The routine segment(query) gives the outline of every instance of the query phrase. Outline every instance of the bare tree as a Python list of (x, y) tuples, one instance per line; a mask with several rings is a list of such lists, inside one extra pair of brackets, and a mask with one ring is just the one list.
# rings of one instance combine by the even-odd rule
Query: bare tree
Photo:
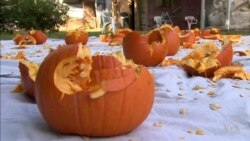
[(112, 16), (114, 20), (115, 24), (113, 25), (116, 26), (112, 28), (115, 28), (116, 31), (118, 29), (121, 28), (121, 24), (120, 19), (121, 21), (120, 14), (120, 8), (121, 4), (120, 0), (112, 0), (112, 11), (111, 9)]

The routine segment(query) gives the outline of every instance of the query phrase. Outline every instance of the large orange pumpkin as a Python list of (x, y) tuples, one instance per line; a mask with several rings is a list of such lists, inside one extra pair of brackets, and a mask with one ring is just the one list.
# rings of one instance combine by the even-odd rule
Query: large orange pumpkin
[(71, 31), (66, 34), (65, 39), (65, 43), (68, 44), (83, 43), (81, 44), (86, 45), (88, 40), (88, 32), (87, 32), (84, 30), (80, 29), (76, 29), (76, 30)]
[(36, 44), (42, 44), (46, 42), (47, 38), (46, 34), (40, 30), (32, 30), (28, 33), (35, 38), (36, 42)]
[(198, 75), (207, 77), (211, 77), (214, 75), (214, 71), (221, 67), (231, 65), (233, 54), (232, 44), (230, 42), (226, 43), (225, 44), (222, 48), (223, 49), (218, 49), (213, 42), (208, 42), (194, 49), (192, 52), (182, 59), (182, 64), (187, 73), (193, 75)]
[(101, 137), (106, 136), (111, 136), (123, 134), (129, 132), (141, 124), (148, 115), (152, 107), (154, 96), (154, 82), (153, 78), (149, 72), (145, 67), (119, 60), (115, 57), (109, 55), (105, 56), (104, 55), (91, 57), (90, 54), (89, 49), (78, 44), (79, 45), (62, 46), (47, 56), (40, 66), (36, 79), (35, 88), (35, 96), (37, 103), (42, 115), (46, 121), (51, 127), (60, 132), (66, 134), (77, 134), (87, 136), (97, 136)]
[(141, 34), (135, 31), (133, 31), (129, 33), (124, 37), (123, 42), (123, 50), (124, 54), (127, 59), (132, 59), (135, 63), (143, 65), (148, 67), (149, 66), (155, 66), (161, 63), (164, 59), (167, 54), (168, 48), (168, 42), (165, 36), (164, 32), (160, 31), (162, 30), (155, 29), (146, 34), (141, 35)]
[(36, 77), (36, 74), (38, 70), (39, 66), (36, 64), (32, 62), (25, 60), (21, 60), (19, 63), (19, 67), (21, 78), (21, 83), (24, 89), (25, 93), (32, 97), (33, 99), (34, 97), (34, 85)]
[(13, 37), (13, 41), (14, 41), (16, 45), (35, 45), (36, 43), (36, 41), (34, 37), (30, 35), (22, 34), (16, 34), (14, 38)]

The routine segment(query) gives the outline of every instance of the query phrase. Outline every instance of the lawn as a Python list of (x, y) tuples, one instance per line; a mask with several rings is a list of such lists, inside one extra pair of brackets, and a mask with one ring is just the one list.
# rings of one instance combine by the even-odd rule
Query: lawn
[[(250, 35), (250, 29), (245, 29), (243, 30), (232, 30), (226, 31), (228, 30), (223, 30), (222, 29), (221, 34), (235, 34), (246, 35)], [(49, 38), (53, 38), (64, 39), (64, 38), (66, 34), (66, 32), (62, 31), (60, 32), (55, 32), (47, 33), (47, 34)], [(9, 40), (13, 38), (17, 33), (26, 33), (24, 32), (17, 32), (10, 34), (12, 33), (2, 32), (1, 31), (0, 38), (2, 40)], [(89, 30), (88, 33), (89, 31), (89, 36), (97, 36), (97, 37), (101, 34), (101, 30)], [(141, 31), (142, 33), (146, 33), (148, 31)]]
[[(47, 33), (47, 35), (49, 38), (53, 38), (64, 39), (64, 38), (66, 34), (66, 32), (65, 31), (61, 31), (59, 32), (51, 32)], [(13, 33), (1, 32), (0, 37), (1, 40), (9, 40), (13, 38), (16, 34), (21, 33), (29, 33), (27, 32), (15, 32)], [(102, 33), (101, 32), (100, 30), (90, 30), (88, 32), (90, 37), (91, 36), (98, 36)]]

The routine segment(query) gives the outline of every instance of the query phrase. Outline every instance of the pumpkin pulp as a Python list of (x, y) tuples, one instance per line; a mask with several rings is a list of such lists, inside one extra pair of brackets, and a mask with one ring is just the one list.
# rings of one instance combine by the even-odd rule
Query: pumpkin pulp
[[(139, 73), (140, 67), (135, 64), (130, 60), (126, 60), (122, 53), (114, 53), (108, 56), (101, 55), (91, 56), (88, 48), (79, 45), (78, 50), (76, 57), (72, 57), (63, 59), (56, 67), (54, 74), (54, 83), (58, 90), (65, 94), (74, 94), (81, 91), (90, 91), (90, 98), (97, 98), (103, 95), (109, 91), (117, 91), (125, 88), (132, 84), (136, 78), (136, 73)], [(112, 66), (104, 67), (100, 62), (102, 61), (104, 63), (111, 62)]]

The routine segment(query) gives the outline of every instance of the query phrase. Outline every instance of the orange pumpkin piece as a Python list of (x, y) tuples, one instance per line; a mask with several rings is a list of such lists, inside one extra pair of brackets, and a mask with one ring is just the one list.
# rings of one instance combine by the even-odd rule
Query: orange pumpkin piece
[(34, 85), (36, 77), (37, 72), (39, 67), (36, 63), (31, 62), (27, 60), (22, 60), (20, 61), (19, 62), (19, 68), (21, 76), (21, 85), (23, 86), (24, 90), (24, 92), (33, 98), (34, 98)]
[(124, 37), (123, 42), (123, 51), (126, 58), (129, 59), (133, 60), (136, 64), (140, 64), (148, 67), (151, 66), (155, 66), (161, 63), (164, 59), (167, 54), (168, 48), (167, 41), (164, 33), (157, 29), (151, 31), (147, 34), (142, 35), (139, 33), (135, 31), (133, 31), (129, 33)]
[(193, 31), (193, 33), (196, 35), (194, 36), (200, 37), (201, 33), (200, 29), (199, 28), (195, 28)]
[(214, 71), (221, 67), (230, 65), (232, 61), (233, 52), (231, 43), (227, 43), (221, 48), (223, 49), (218, 49), (213, 42), (209, 42), (207, 43), (206, 43), (196, 47), (191, 53), (182, 59), (182, 66), (187, 73), (193, 75), (198, 75), (208, 77), (212, 77), (214, 73)]
[(161, 64), (162, 67), (165, 67), (173, 65), (181, 66), (182, 64), (181, 60), (170, 58), (168, 59), (164, 59)]
[(250, 80), (250, 73), (246, 72), (241, 66), (224, 66), (226, 67), (222, 67), (215, 71), (214, 74), (214, 78), (213, 76), (212, 81), (216, 81), (222, 78), (230, 78), (237, 79), (246, 80)]
[(220, 29), (218, 28), (213, 27), (213, 28), (210, 29), (210, 33), (213, 34), (219, 34), (220, 33)]
[(216, 28), (210, 28), (212, 29), (207, 29), (203, 30), (201, 34), (202, 38), (207, 39), (209, 39), (216, 40), (220, 32), (220, 29)]
[(19, 51), (16, 56), (11, 59), (23, 60), (27, 60), (26, 56), (25, 55), (24, 51)]
[(30, 35), (20, 34), (16, 34), (14, 38), (13, 37), (13, 42), (14, 40), (15, 44), (20, 46), (21, 45), (35, 45), (36, 43), (36, 41), (34, 37)]
[(126, 60), (124, 56), (101, 55), (91, 56), (89, 48), (85, 47), (80, 44), (75, 44), (61, 47), (49, 54), (42, 63), (37, 74), (35, 86), (35, 97), (41, 113), (47, 123), (54, 129), (65, 134), (77, 134), (85, 136), (96, 136), (100, 137), (120, 135), (130, 132), (141, 124), (150, 113), (154, 99), (154, 80), (152, 76), (146, 68), (142, 66), (134, 64)]
[(194, 33), (195, 32), (193, 32), (189, 30), (182, 30), (180, 34), (179, 32), (179, 36), (181, 43), (184, 47), (185, 48), (192, 48), (192, 45), (195, 44), (196, 40), (197, 42), (197, 38)]
[(241, 38), (241, 35), (217, 35), (218, 40), (221, 40), (219, 41), (224, 42), (226, 40), (230, 40), (232, 42), (239, 42)]
[(46, 34), (40, 30), (32, 30), (28, 33), (35, 38), (36, 42), (36, 44), (42, 44), (46, 42), (47, 38)]
[(112, 35), (107, 34), (109, 35), (100, 35), (99, 37), (99, 41), (102, 42), (110, 42), (111, 38), (110, 36)]
[(80, 29), (76, 29), (76, 30), (71, 31), (66, 34), (65, 38), (65, 42), (66, 44), (70, 44), (83, 43), (81, 44), (86, 45), (88, 40), (88, 32), (87, 32), (84, 30)]

